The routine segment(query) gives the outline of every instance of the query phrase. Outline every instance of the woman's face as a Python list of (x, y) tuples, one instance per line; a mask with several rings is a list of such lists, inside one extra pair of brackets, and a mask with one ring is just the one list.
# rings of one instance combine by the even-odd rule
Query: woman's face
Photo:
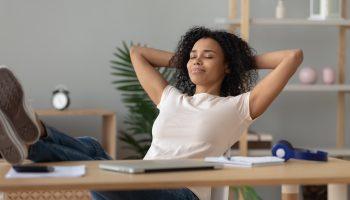
[(226, 74), (230, 71), (225, 63), (224, 55), (223, 51), (218, 42), (213, 39), (209, 38), (202, 38), (195, 43), (190, 53), (190, 58), (187, 64), (187, 69), (191, 80), (196, 86), (200, 85), (201, 86), (208, 87), (213, 85), (217, 85), (221, 86), (221, 84)]

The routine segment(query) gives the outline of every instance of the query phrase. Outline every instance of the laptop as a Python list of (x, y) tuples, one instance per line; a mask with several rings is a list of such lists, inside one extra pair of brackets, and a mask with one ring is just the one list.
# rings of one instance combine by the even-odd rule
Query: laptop
[(205, 162), (204, 160), (183, 160), (179, 159), (177, 160), (138, 160), (124, 161), (106, 162), (99, 164), (99, 168), (106, 170), (121, 172), (128, 173), (143, 173), (158, 172), (181, 171), (200, 170), (219, 169), (223, 168), (223, 164)]

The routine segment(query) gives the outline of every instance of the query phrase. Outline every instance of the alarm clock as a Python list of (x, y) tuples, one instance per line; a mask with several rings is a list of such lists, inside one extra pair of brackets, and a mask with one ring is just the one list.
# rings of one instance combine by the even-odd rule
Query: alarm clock
[(63, 110), (67, 108), (69, 108), (68, 107), (70, 103), (69, 92), (67, 88), (63, 85), (58, 85), (54, 90), (52, 96), (52, 104), (55, 109), (59, 110)]

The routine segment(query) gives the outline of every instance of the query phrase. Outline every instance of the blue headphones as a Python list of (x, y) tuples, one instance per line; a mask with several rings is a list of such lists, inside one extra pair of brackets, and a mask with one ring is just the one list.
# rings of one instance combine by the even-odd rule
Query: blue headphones
[(323, 151), (312, 151), (307, 149), (295, 148), (287, 141), (285, 140), (280, 140), (273, 146), (272, 151), (272, 155), (280, 158), (285, 159), (285, 161), (289, 160), (291, 158), (304, 160), (323, 161), (327, 161), (328, 159), (328, 153)]

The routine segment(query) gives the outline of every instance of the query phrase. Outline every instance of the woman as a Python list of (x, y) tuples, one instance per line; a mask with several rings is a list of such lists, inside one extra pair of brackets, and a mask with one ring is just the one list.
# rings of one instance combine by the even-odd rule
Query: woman
[[(154, 123), (152, 132), (153, 138), (151, 146), (144, 159), (160, 159), (203, 158), (207, 156), (220, 156), (238, 141), (243, 131), (258, 117), (263, 113), (282, 90), (303, 60), (303, 52), (299, 50), (287, 50), (255, 55), (247, 43), (235, 35), (224, 31), (215, 31), (202, 27), (193, 27), (181, 39), (175, 53), (167, 52), (138, 46), (132, 47), (130, 52), (132, 63), (140, 83), (160, 112)], [(24, 103), (22, 90), (20, 85), (9, 69), (0, 67), (0, 87), (1, 91), (0, 106), (0, 152), (5, 159), (11, 163), (19, 163), (25, 158), (38, 162), (62, 161), (71, 160), (91, 160), (110, 159), (95, 139), (88, 137), (72, 138), (42, 123)], [(204, 187), (192, 187), (179, 189), (99, 192), (92, 192), (94, 199), (198, 199), (205, 200), (210, 199), (210, 188)], [(155, 68), (159, 66), (176, 67), (177, 71), (175, 87), (170, 85)], [(257, 77), (256, 69), (274, 69), (254, 87)]]

